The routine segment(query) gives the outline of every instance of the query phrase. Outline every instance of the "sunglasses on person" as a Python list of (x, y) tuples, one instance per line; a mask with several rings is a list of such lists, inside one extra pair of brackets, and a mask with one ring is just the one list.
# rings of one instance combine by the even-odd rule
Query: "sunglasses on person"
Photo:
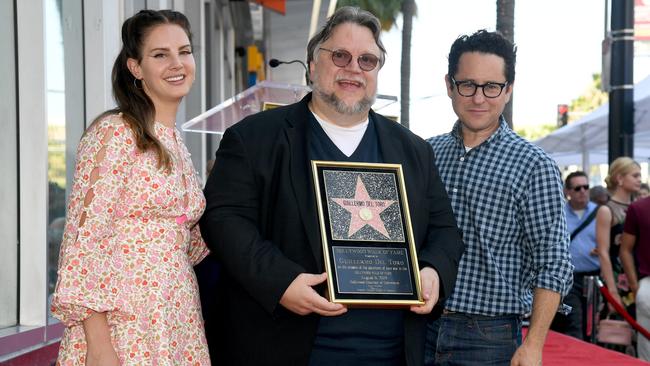
[(584, 190), (586, 191), (590, 189), (589, 185), (579, 185), (572, 188), (572, 190), (576, 192), (581, 192), (579, 191)]
[[(319, 50), (330, 52), (332, 61), (337, 67), (344, 68), (349, 65), (353, 58), (352, 54), (345, 50), (332, 50), (320, 47)], [(373, 54), (367, 53), (361, 55), (357, 57), (357, 62), (361, 70), (366, 71), (371, 71), (375, 69), (379, 63), (380, 59)]]

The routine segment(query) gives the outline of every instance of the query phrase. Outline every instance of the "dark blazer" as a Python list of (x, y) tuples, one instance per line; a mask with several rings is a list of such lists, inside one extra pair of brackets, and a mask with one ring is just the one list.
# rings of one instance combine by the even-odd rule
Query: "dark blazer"
[[(204, 309), (218, 312), (218, 339), (208, 340), (220, 359), (212, 361), (219, 365), (307, 365), (318, 324), (319, 315), (298, 316), (278, 304), (287, 287), (301, 273), (323, 273), (324, 266), (308, 150), (309, 94), (300, 102), (250, 116), (228, 129), (224, 134), (217, 152), (214, 167), (205, 187), (207, 206), (200, 223), (202, 235), (220, 262), (222, 271), (217, 293), (218, 309)], [(421, 266), (433, 266), (439, 274), (443, 299), (453, 289), (460, 257), (464, 249), (446, 192), (435, 167), (432, 149), (427, 143), (400, 125), (372, 112), (381, 151), (385, 163), (402, 163), (415, 241)], [(405, 351), (409, 366), (422, 364), (426, 318), (405, 310)]]

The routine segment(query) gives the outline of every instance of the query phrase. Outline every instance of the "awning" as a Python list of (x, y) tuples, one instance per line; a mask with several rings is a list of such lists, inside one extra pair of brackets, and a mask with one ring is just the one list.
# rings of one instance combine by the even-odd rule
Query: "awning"
[(286, 5), (285, 7), (286, 0), (255, 0), (253, 1), (269, 9), (277, 12), (283, 15), (287, 14), (286, 13)]

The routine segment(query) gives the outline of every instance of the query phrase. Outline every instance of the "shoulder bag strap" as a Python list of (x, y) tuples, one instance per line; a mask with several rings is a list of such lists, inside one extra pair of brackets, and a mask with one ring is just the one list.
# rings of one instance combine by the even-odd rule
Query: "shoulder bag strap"
[(578, 227), (571, 233), (570, 238), (571, 241), (587, 226), (595, 219), (598, 210), (599, 210), (600, 206), (599, 206), (594, 209), (582, 223), (579, 227)]

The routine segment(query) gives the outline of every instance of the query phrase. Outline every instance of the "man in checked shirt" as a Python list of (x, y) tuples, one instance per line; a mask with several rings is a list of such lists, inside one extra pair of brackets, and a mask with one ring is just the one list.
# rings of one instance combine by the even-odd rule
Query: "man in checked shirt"
[[(514, 84), (516, 47), (498, 33), (481, 30), (471, 35), (460, 36), (451, 47), (446, 82), (448, 95), (458, 119), (451, 132), (428, 140), (434, 149), (436, 164), (451, 200), (457, 222), (463, 233), (466, 248), (460, 264), (455, 290), (443, 305), (442, 316), (429, 324), (425, 361), (427, 365), (541, 365), (543, 344), (550, 324), (556, 312), (561, 309), (561, 299), (571, 287), (573, 269), (568, 252), (569, 239), (564, 213), (563, 187), (557, 166), (543, 151), (520, 137), (510, 129), (502, 115), (505, 104), (510, 100)], [(530, 313), (531, 317), (527, 338), (522, 343), (521, 318)]]

